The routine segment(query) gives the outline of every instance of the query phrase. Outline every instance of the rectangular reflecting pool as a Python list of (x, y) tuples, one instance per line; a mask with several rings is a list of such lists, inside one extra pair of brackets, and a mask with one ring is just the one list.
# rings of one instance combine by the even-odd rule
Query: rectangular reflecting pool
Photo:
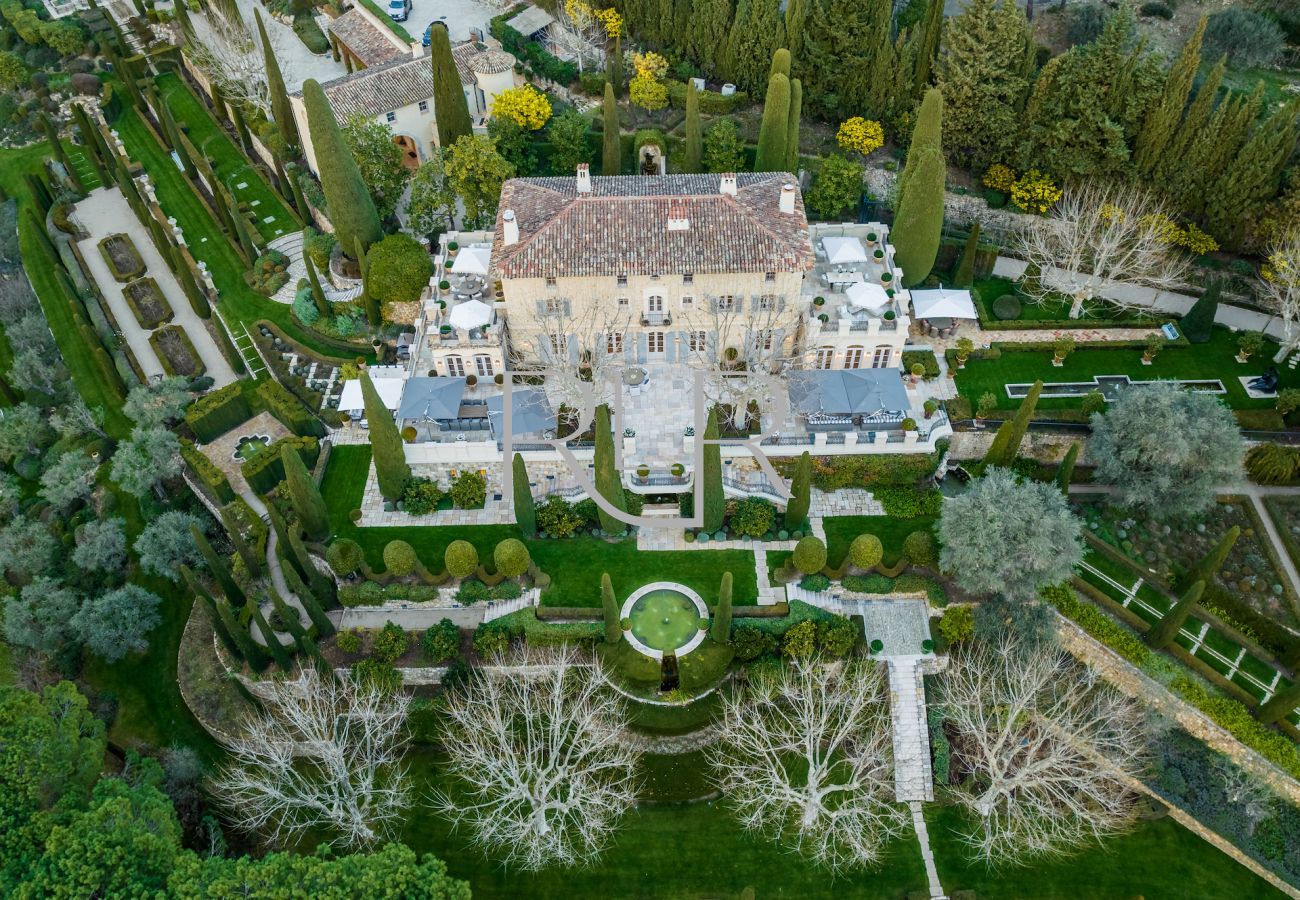
[[(1115, 399), (1123, 389), (1132, 386), (1154, 383), (1154, 380), (1133, 381), (1126, 375), (1113, 376), (1096, 376), (1086, 381), (1044, 383), (1041, 397), (1065, 398), (1082, 397), (1093, 391), (1098, 391), (1109, 401)], [(1227, 390), (1219, 379), (1159, 379), (1171, 381), (1189, 390), (1200, 393), (1225, 394)], [(1024, 399), (1032, 387), (1032, 383), (1006, 384), (1007, 396), (1013, 399)]]

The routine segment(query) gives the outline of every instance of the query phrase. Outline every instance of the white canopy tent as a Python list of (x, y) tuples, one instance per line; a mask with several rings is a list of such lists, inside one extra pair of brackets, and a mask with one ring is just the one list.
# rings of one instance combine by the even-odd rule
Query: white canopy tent
[[(399, 408), (406, 380), (401, 374), (393, 375), (376, 370), (391, 369), (404, 374), (402, 367), (388, 366), (386, 367), (372, 367), (370, 371), (372, 381), (381, 401), (388, 410), (395, 411)], [(344, 412), (361, 414), (364, 410), (365, 405), (359, 378), (345, 381), (340, 398), (339, 409)]]
[(467, 247), (461, 249), (452, 262), (451, 271), (456, 274), (469, 274), (486, 275), (490, 264), (490, 248)]
[(827, 261), (834, 264), (867, 262), (868, 257), (862, 244), (857, 238), (834, 236), (824, 238), (822, 243), (827, 255)]
[(931, 290), (912, 290), (911, 295), (914, 319), (940, 318), (978, 319), (970, 291), (942, 288)]
[(448, 317), (448, 321), (454, 328), (462, 330), (471, 330), (490, 323), (493, 317), (493, 309), (482, 301), (470, 299), (459, 303), (452, 308)]
[(884, 287), (879, 284), (868, 282), (860, 282), (849, 285), (845, 292), (852, 307), (860, 309), (864, 309), (873, 314), (878, 314), (888, 307), (891, 301)]

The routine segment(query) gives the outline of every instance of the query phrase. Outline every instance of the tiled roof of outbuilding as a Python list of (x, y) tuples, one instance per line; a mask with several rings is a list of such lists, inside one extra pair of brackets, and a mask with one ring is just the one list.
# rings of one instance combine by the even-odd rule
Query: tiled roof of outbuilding
[(329, 22), (328, 30), (333, 34), (357, 56), (367, 68), (382, 65), (408, 53), (398, 43), (375, 27), (360, 11), (353, 9)]

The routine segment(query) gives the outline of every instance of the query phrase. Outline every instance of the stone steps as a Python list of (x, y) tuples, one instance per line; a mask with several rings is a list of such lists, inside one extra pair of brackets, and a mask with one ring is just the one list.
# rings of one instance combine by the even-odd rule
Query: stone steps
[(893, 739), (896, 799), (900, 802), (921, 801), (933, 801), (933, 788), (923, 683), (920, 657), (895, 657), (888, 661), (891, 710), (893, 725)]

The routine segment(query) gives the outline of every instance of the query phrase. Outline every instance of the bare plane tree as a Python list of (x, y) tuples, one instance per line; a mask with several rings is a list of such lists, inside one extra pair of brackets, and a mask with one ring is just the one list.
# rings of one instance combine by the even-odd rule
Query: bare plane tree
[(825, 664), (818, 659), (794, 660), (769, 679), (725, 697), (721, 740), (711, 753), (719, 785), (745, 827), (787, 845), (834, 871), (877, 865), (885, 845), (909, 826), (906, 809), (895, 802), (890, 722), (883, 669), (865, 661)]
[[(1138, 187), (1119, 183), (1092, 181), (1068, 189), (1047, 217), (1034, 219), (1016, 238), (1019, 255), (1040, 268), (1042, 277), (1021, 287), (1032, 302), (1042, 302), (1059, 292), (1072, 298), (1070, 318), (1077, 318), (1089, 304), (1095, 302), (1109, 283), (1120, 283), (1168, 290), (1180, 284), (1191, 259), (1170, 242), (1168, 213), (1161, 201)], [(1146, 308), (1112, 295), (1105, 299), (1124, 308)]]
[(1037, 857), (1058, 855), (1125, 830), (1133, 824), (1135, 795), (1124, 779), (1139, 776), (1147, 743), (1141, 717), (1134, 703), (1099, 681), (1094, 671), (1078, 666), (1060, 649), (1044, 645), (1028, 649), (1009, 637), (1000, 643), (977, 642), (954, 656), (939, 684), (939, 699), (952, 735), (952, 764), (961, 779), (956, 798), (977, 820), (974, 831), (963, 836), (977, 857), (992, 863), (1023, 863)]
[[(228, 17), (221, 3), (209, 4), (205, 27), (203, 19), (196, 22), (200, 38), (189, 43), (185, 53), (226, 98), (271, 113), (271, 105), (263, 50), (249, 25), (240, 16)], [(280, 29), (272, 28), (267, 31), (271, 50), (281, 62), (283, 73), (288, 80), (291, 74), (286, 68), (286, 56), (281, 52)]]
[(1274, 310), (1281, 316), (1283, 324), (1283, 341), (1275, 361), (1281, 361), (1300, 345), (1300, 226), (1277, 239), (1268, 249), (1266, 262), (1262, 269), (1258, 284), (1260, 292)]
[(589, 862), (597, 857), (625, 813), (633, 807), (637, 795), (636, 770), (640, 751), (623, 745), (620, 734), (627, 724), (625, 705), (609, 687), (600, 668), (568, 649), (543, 652), (529, 649), (498, 663), (510, 668), (488, 670), (449, 699), (442, 739), (452, 749), (449, 766), (460, 787), (453, 793), (437, 793), (431, 799), (432, 807), (458, 827), (467, 826), (474, 842), (494, 857), (525, 870)]
[(214, 777), (214, 795), (222, 800), (233, 823), (247, 831), (265, 834), (278, 844), (288, 843), (310, 829), (327, 828), (349, 846), (364, 846), (388, 836), (401, 821), (411, 799), (402, 758), (409, 699), (401, 693), (390, 694), (305, 667), (294, 680), (263, 682), (264, 692), (259, 694), (266, 711), (248, 718), (244, 735), (227, 745), (232, 760)]

